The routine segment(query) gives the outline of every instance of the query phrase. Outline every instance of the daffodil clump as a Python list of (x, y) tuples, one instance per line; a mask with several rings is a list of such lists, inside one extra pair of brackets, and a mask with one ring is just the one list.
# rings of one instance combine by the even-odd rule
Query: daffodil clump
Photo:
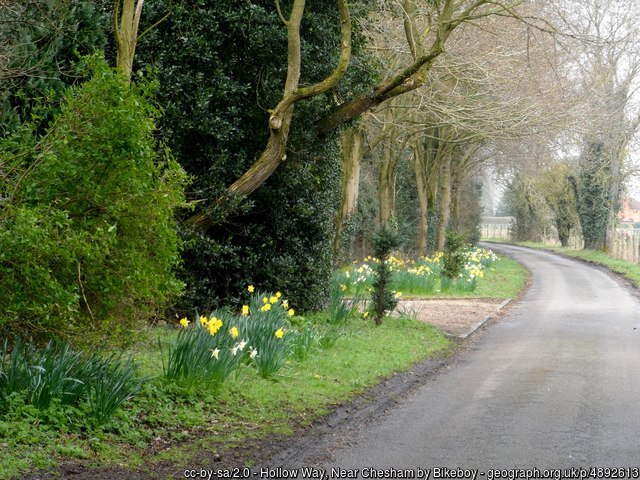
[[(397, 292), (401, 292), (405, 294), (427, 294), (442, 291), (441, 278), (443, 266), (443, 252), (437, 252), (430, 256), (423, 256), (416, 260), (402, 258), (396, 255), (388, 258), (387, 263), (391, 272), (391, 288)], [(468, 247), (461, 253), (464, 257), (464, 267), (450, 285), (450, 291), (473, 291), (477, 286), (478, 279), (483, 278), (487, 267), (497, 260), (497, 256), (492, 251), (480, 248), (472, 248)], [(373, 273), (373, 267), (381, 262), (376, 258), (369, 256), (360, 261), (355, 261), (347, 268), (337, 272), (337, 281), (346, 286), (346, 295), (353, 295), (357, 290), (362, 288), (366, 290), (371, 288)]]
[(469, 291), (474, 291), (477, 286), (478, 279), (484, 278), (486, 266), (487, 267), (497, 260), (497, 257), (493, 251), (477, 248), (475, 249), (464, 252), (465, 262), (464, 267), (464, 271), (460, 273), (457, 285), (460, 290)]
[(202, 315), (196, 315), (195, 319), (191, 320), (184, 318), (180, 320), (180, 331), (174, 343), (169, 346), (168, 356), (164, 369), (165, 378), (175, 382), (186, 390), (191, 392), (201, 385), (206, 385), (213, 389), (219, 388), (228, 377), (243, 363), (248, 347), (247, 340), (240, 337), (240, 332), (237, 319), (228, 313), (219, 311), (212, 313), (209, 317)]
[(193, 319), (183, 318), (179, 321), (180, 331), (174, 343), (170, 345), (164, 370), (165, 378), (176, 383), (191, 393), (201, 384), (213, 389), (219, 388), (230, 375), (243, 365), (254, 366), (260, 376), (267, 378), (273, 375), (282, 367), (292, 351), (290, 339), (294, 337), (289, 319), (296, 313), (279, 291), (273, 294), (256, 291), (255, 286), (251, 285), (247, 288), (250, 295), (249, 303), (242, 306), (237, 316), (224, 311), (214, 311), (208, 316), (198, 315)]
[(336, 272), (332, 280), (332, 285), (330, 294), (329, 313), (329, 323), (333, 325), (339, 325), (343, 324), (351, 317), (357, 314), (361, 310), (365, 303), (365, 297), (367, 290), (365, 283), (368, 278), (357, 272), (356, 275), (351, 275), (349, 271), (343, 272)]
[(276, 373), (284, 364), (287, 358), (291, 355), (292, 341), (295, 336), (289, 319), (295, 315), (295, 311), (284, 297), (281, 292), (267, 293), (257, 291), (253, 286), (249, 286), (248, 290), (250, 294), (249, 304), (242, 306), (239, 328), (242, 336), (250, 339), (252, 351), (251, 363), (255, 366), (260, 376), (267, 378)]

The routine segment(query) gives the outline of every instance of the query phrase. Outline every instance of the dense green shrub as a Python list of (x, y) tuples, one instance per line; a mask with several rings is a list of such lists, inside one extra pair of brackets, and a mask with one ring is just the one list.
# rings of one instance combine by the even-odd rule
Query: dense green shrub
[(441, 280), (442, 290), (447, 292), (452, 282), (460, 276), (464, 268), (466, 259), (464, 251), (464, 238), (461, 234), (451, 231), (447, 231), (444, 253), (442, 259)]
[(392, 311), (397, 305), (397, 298), (390, 288), (392, 274), (390, 266), (388, 261), (391, 251), (398, 246), (398, 236), (384, 227), (381, 232), (373, 237), (373, 243), (375, 255), (378, 260), (374, 267), (374, 278), (372, 283), (371, 302), (371, 309), (373, 313), (375, 324), (380, 325), (384, 316)]
[(92, 327), (109, 326), (125, 329), (153, 315), (181, 290), (172, 272), (179, 259), (179, 243), (173, 219), (174, 208), (183, 205), (184, 172), (166, 152), (159, 154), (154, 134), (158, 111), (148, 100), (151, 85), (127, 85), (123, 78), (98, 58), (92, 60), (93, 78), (80, 87), (71, 89), (66, 93), (61, 112), (41, 140), (37, 141), (33, 130), (20, 132), (19, 141), (11, 138), (0, 144), (1, 153), (20, 174), (0, 177), (6, 205), (0, 212), (0, 275), (3, 279), (0, 289), (0, 330), (25, 330), (35, 334), (70, 334), (74, 326)]
[(58, 110), (66, 88), (81, 81), (84, 77), (75, 67), (78, 58), (104, 49), (108, 38), (103, 25), (110, 20), (102, 14), (96, 1), (78, 0), (74, 1), (58, 0), (30, 0), (19, 2), (13, 2), (0, 8), (0, 36), (3, 40), (0, 49), (0, 55), (3, 59), (0, 71), (0, 137), (15, 130), (21, 123), (29, 122), (34, 115), (43, 119), (39, 133)]

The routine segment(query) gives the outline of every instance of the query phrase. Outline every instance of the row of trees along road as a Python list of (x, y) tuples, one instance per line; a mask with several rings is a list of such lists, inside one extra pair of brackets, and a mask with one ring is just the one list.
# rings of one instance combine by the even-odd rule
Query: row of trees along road
[[(625, 171), (621, 160), (635, 130), (618, 108), (616, 143), (595, 132), (596, 116), (584, 113), (618, 106), (623, 95), (621, 78), (591, 75), (613, 64), (611, 54), (591, 36), (597, 16), (587, 17), (569, 1), (505, 0), (339, 0), (319, 3), (300, 0), (81, 0), (6, 0), (0, 4), (0, 83), (3, 152), (2, 175), (2, 239), (17, 238), (17, 213), (28, 207), (35, 229), (47, 226), (44, 202), (20, 193), (32, 178), (47, 178), (49, 143), (61, 124), (74, 118), (70, 109), (89, 109), (96, 99), (73, 103), (89, 85), (109, 76), (81, 55), (99, 53), (118, 70), (125, 87), (160, 107), (143, 113), (155, 133), (153, 139), (120, 130), (85, 138), (102, 146), (107, 165), (117, 151), (134, 162), (143, 137), (146, 152), (155, 151), (155, 167), (147, 164), (150, 192), (141, 191), (137, 201), (152, 206), (152, 195), (173, 178), (169, 203), (163, 203), (164, 257), (133, 239), (151, 238), (154, 232), (142, 221), (125, 235), (118, 213), (100, 217), (109, 208), (103, 204), (89, 204), (72, 180), (96, 170), (98, 163), (74, 161), (73, 148), (59, 165), (69, 191), (58, 205), (65, 227), (58, 235), (94, 235), (108, 229), (111, 248), (135, 248), (157, 268), (155, 288), (127, 272), (125, 261), (101, 265), (127, 285), (128, 316), (143, 320), (164, 311), (190, 312), (240, 301), (247, 284), (285, 291), (299, 310), (319, 307), (326, 299), (333, 266), (353, 256), (367, 253), (367, 237), (384, 226), (398, 231), (403, 247), (416, 255), (443, 248), (447, 229), (463, 231), (473, 240), (480, 217), (481, 180), (488, 170), (509, 184), (511, 197), (518, 198), (517, 181), (548, 171), (548, 182), (528, 181), (536, 191), (522, 198), (544, 198), (543, 204), (585, 224), (588, 215), (584, 206), (594, 185), (614, 199)], [(71, 258), (68, 275), (58, 282), (68, 301), (62, 309), (53, 297), (44, 317), (59, 327), (64, 317), (95, 328), (117, 320), (122, 303), (106, 301), (112, 284), (91, 279), (93, 257), (80, 248)], [(35, 288), (15, 306), (14, 285), (0, 290), (7, 317), (0, 325), (48, 330), (25, 306), (42, 294)], [(16, 267), (33, 251), (13, 244), (15, 257), (1, 257), (0, 266), (18, 284), (31, 273)], [(568, 163), (556, 153), (577, 149), (578, 131), (585, 146), (581, 171), (555, 166)], [(610, 183), (594, 183), (589, 176), (603, 171), (600, 152), (616, 151), (618, 164), (608, 163)], [(575, 195), (566, 201), (539, 193), (546, 184), (549, 191), (571, 184)], [(172, 158), (187, 175), (186, 208), (177, 190), (184, 181)], [(175, 238), (169, 234), (171, 208), (176, 212)], [(81, 200), (75, 217), (69, 217), (69, 204)], [(539, 208), (530, 203), (522, 210), (539, 217)], [(110, 104), (116, 111), (125, 99), (120, 93)], [(604, 14), (599, 30), (607, 30), (611, 14)], [(56, 255), (43, 268), (55, 271)], [(108, 90), (95, 89), (93, 95), (108, 95)], [(93, 70), (76, 67), (85, 63), (94, 65)], [(172, 285), (158, 294), (159, 284)]]
[(537, 139), (538, 146), (527, 145), (523, 151), (536, 149), (535, 159), (518, 153), (518, 162), (509, 161), (511, 172), (505, 179), (509, 207), (517, 222), (516, 235), (519, 239), (539, 239), (546, 225), (551, 223), (556, 227), (561, 243), (567, 245), (571, 233), (583, 237), (585, 248), (610, 250), (625, 182), (636, 171), (632, 159), (637, 148), (635, 142), (640, 116), (637, 94), (640, 53), (639, 33), (637, 24), (638, 4), (625, 0), (606, 2), (591, 0), (584, 2), (552, 2), (548, 7), (548, 17), (566, 34), (561, 37), (553, 54), (564, 83), (566, 112), (565, 121)]

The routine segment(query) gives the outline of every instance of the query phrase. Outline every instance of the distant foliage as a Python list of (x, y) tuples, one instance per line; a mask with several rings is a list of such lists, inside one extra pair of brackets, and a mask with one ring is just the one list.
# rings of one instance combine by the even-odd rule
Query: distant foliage
[(474, 245), (480, 241), (481, 234), (482, 212), (481, 200), (483, 187), (482, 184), (472, 177), (468, 176), (463, 178), (455, 188), (460, 190), (460, 203), (455, 221), (455, 230), (463, 235), (465, 242)]
[(519, 241), (539, 241), (542, 237), (542, 233), (544, 225), (544, 213), (546, 209), (546, 203), (541, 193), (536, 186), (535, 179), (523, 174), (516, 174), (508, 186), (504, 197), (505, 211), (514, 218), (510, 233), (512, 240)]
[(1, 155), (12, 168), (1, 177), (4, 207), (0, 212), (0, 330), (23, 331), (40, 335), (70, 335), (77, 329), (108, 327), (110, 332), (124, 331), (155, 314), (180, 292), (181, 286), (172, 272), (179, 260), (179, 243), (173, 219), (175, 207), (184, 205), (183, 188), (186, 179), (183, 171), (167, 152), (162, 152), (153, 136), (158, 112), (149, 101), (150, 85), (126, 85), (123, 79), (102, 60), (93, 58), (93, 78), (81, 86), (67, 91), (60, 113), (41, 140), (37, 140), (35, 127), (26, 126), (19, 133), (0, 144)]

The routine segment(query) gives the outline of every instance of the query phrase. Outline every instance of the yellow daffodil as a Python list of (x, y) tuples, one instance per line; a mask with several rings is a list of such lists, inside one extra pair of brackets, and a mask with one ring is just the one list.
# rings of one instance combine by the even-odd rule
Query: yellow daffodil
[(292, 308), (287, 311), (289, 312), (287, 312), (290, 317), (293, 317), (295, 314), (295, 312), (293, 308)]
[(343, 292), (347, 290), (347, 289), (346, 285), (342, 284), (341, 283), (340, 288), (341, 292)]
[(276, 296), (271, 296), (269, 299), (269, 303), (274, 304), (278, 301), (278, 297)]
[(208, 322), (208, 320), (206, 316), (200, 316), (199, 319), (200, 324), (204, 326), (206, 326)]
[(267, 303), (266, 303), (259, 309), (264, 312), (271, 310), (271, 304)]
[(237, 328), (238, 327), (233, 326), (229, 331), (233, 339), (237, 338), (239, 336), (239, 332)]
[(282, 304), (283, 308), (287, 309), (289, 307), (288, 303), (288, 299), (287, 301), (286, 299), (282, 301)]
[(215, 317), (213, 317), (208, 323), (207, 325), (210, 335), (214, 336), (223, 325), (223, 322), (219, 319)]
[(269, 298), (267, 297), (263, 297), (262, 302), (263, 300), (264, 305), (265, 304), (269, 302)]
[(182, 318), (179, 322), (182, 327), (187, 328), (190, 322), (189, 321), (186, 317), (184, 318)]
[(211, 348), (212, 358), (219, 359), (219, 355), (220, 351), (219, 349), (212, 349)]
[(276, 292), (275, 296), (279, 299), (282, 295), (282, 293), (278, 291), (279, 292)]
[(280, 339), (283, 338), (284, 334), (284, 331), (282, 329), (278, 329), (275, 333), (275, 336)]
[(243, 305), (242, 308), (242, 316), (248, 316), (249, 314), (249, 306), (245, 305)]
[(255, 289), (254, 285), (249, 285), (247, 288), (250, 293), (252, 293), (256, 290)]

